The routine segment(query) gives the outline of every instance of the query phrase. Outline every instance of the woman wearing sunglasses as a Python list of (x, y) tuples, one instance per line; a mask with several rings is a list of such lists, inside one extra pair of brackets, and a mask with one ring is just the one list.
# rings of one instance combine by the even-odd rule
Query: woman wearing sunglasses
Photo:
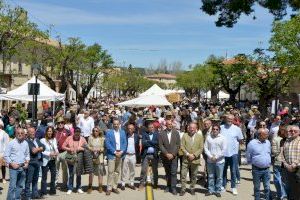
[(205, 196), (209, 196), (214, 194), (218, 197), (221, 197), (221, 189), (223, 177), (223, 173), (224, 163), (225, 161), (224, 156), (226, 145), (226, 140), (224, 136), (220, 134), (220, 126), (218, 125), (213, 125), (211, 134), (208, 134), (204, 145), (205, 154), (207, 155), (207, 161), (208, 183), (208, 191), (205, 195)]

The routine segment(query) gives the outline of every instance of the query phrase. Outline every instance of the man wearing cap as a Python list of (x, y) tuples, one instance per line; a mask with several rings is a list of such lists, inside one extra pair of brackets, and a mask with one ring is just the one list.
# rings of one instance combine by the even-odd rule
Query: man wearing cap
[(67, 137), (71, 135), (69, 131), (64, 127), (65, 123), (63, 117), (59, 117), (56, 122), (57, 126), (56, 132), (55, 136), (58, 144), (57, 146), (58, 146), (59, 155), (57, 157), (56, 166), (57, 170), (57, 174), (56, 178), (58, 179), (60, 167), (60, 163), (62, 166), (62, 171), (63, 187), (66, 188), (67, 186), (68, 177), (67, 168), (67, 164), (65, 160), (65, 156), (67, 152), (62, 148), (63, 143), (64, 143), (67, 138)]
[(180, 136), (178, 131), (174, 129), (173, 128), (172, 121), (167, 119), (166, 124), (166, 129), (162, 131), (159, 135), (159, 147), (161, 151), (162, 161), (165, 169), (167, 185), (165, 192), (170, 192), (174, 195), (177, 195), (176, 187), (177, 181), (177, 168), (178, 166), (177, 155), (180, 148)]

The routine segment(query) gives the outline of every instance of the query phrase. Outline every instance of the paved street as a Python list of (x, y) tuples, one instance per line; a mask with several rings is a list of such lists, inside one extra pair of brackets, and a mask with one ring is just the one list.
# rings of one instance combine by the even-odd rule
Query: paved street
[[(103, 193), (101, 194), (96, 191), (93, 191), (92, 194), (81, 194), (73, 193), (70, 195), (66, 195), (66, 193), (59, 190), (57, 190), (57, 196), (46, 196), (46, 199), (64, 199), (71, 198), (72, 200), (104, 198), (110, 200), (108, 199), (123, 200), (138, 200), (145, 199), (145, 191), (137, 191), (139, 190), (134, 191), (128, 188), (127, 187), (125, 191), (121, 191), (121, 195), (117, 195), (113, 193), (108, 197)], [(192, 196), (187, 192), (184, 197), (174, 196), (170, 193), (164, 193), (163, 188), (165, 184), (163, 177), (164, 171), (161, 166), (159, 169), (159, 181), (160, 189), (154, 191), (154, 198), (157, 200), (172, 200), (176, 199), (195, 200), (206, 198), (207, 199), (218, 199), (215, 196), (205, 197), (204, 194), (207, 191), (200, 185), (203, 182), (200, 180), (197, 185), (196, 191), (196, 195)], [(253, 199), (252, 192), (253, 194), (253, 188), (251, 175), (250, 166), (241, 166), (241, 183), (238, 187), (238, 196), (234, 196), (228, 191), (222, 194), (222, 199), (230, 200), (233, 199), (249, 200)], [(84, 192), (87, 188), (86, 187), (88, 183), (88, 176), (84, 175), (82, 178), (83, 182), (82, 183)], [(8, 187), (8, 183), (4, 185), (4, 190), (2, 196), (6, 197)], [(140, 172), (139, 166), (137, 169), (137, 176)], [(94, 180), (94, 186), (97, 186), (96, 180)], [(272, 191), (274, 191), (274, 188), (272, 184)], [(228, 190), (230, 186), (228, 183)], [(2, 199), (1, 195), (0, 199)]]

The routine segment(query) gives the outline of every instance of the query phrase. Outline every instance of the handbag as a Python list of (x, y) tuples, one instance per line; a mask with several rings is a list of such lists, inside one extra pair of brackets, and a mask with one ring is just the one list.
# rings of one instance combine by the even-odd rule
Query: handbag
[(71, 154), (67, 152), (65, 156), (65, 161), (66, 159), (67, 164), (72, 165), (74, 165), (77, 161), (77, 154), (76, 153), (72, 154)]
[(99, 160), (100, 153), (98, 152), (92, 152), (92, 156), (93, 164), (96, 164), (94, 165), (100, 164), (100, 158)]

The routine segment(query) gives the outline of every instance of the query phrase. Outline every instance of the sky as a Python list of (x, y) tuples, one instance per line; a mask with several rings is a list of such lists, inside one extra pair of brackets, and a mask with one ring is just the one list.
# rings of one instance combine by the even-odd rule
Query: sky
[(135, 67), (142, 67), (157, 66), (163, 59), (170, 63), (179, 61), (183, 64), (183, 68), (187, 68), (187, 66), (202, 63), (212, 54), (229, 58), (239, 53), (251, 54), (256, 47), (267, 48), (271, 33), (273, 17), (268, 11), (260, 7), (256, 7), (255, 12), (256, 20), (243, 16), (233, 28), (217, 27), (215, 25), (216, 16), (209, 16), (200, 10), (201, 4), (201, 0), (6, 0), (9, 4), (21, 6), (27, 10), (32, 21), (38, 24), (41, 29), (48, 29), (51, 27), (51, 36), (54, 37), (58, 35), (65, 41), (70, 37), (79, 37), (88, 45), (98, 43), (112, 55), (116, 65), (121, 66), (127, 66), (131, 64)]

